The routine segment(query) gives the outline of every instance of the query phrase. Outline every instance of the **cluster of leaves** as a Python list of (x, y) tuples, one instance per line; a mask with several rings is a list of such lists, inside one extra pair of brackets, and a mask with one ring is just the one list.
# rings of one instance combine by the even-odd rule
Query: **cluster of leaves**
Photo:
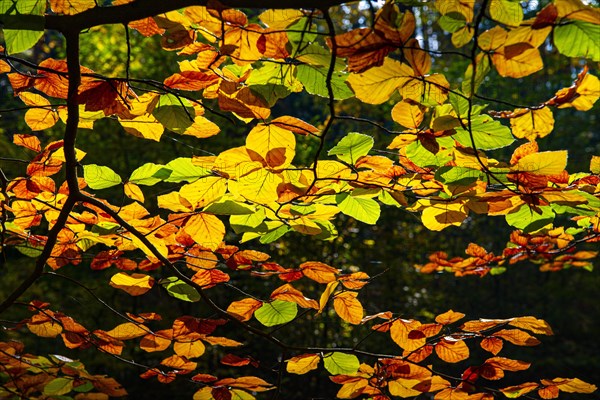
[[(449, 271), (462, 275), (504, 271), (503, 264), (526, 260), (542, 263), (542, 270), (557, 270), (570, 266), (589, 267), (597, 252), (575, 250), (578, 245), (600, 239), (600, 157), (591, 157), (590, 172), (567, 173), (567, 151), (540, 151), (536, 140), (551, 134), (557, 109), (590, 110), (600, 96), (600, 81), (584, 65), (572, 85), (558, 91), (555, 96), (532, 106), (516, 105), (478, 95), (493, 67), (501, 77), (524, 78), (544, 68), (540, 48), (550, 41), (562, 55), (600, 61), (600, 50), (594, 38), (600, 28), (600, 11), (577, 0), (556, 0), (526, 21), (520, 3), (509, 0), (473, 1), (441, 0), (431, 3), (456, 48), (472, 46), (460, 56), (469, 62), (461, 82), (451, 82), (440, 72), (432, 73), (435, 61), (415, 38), (415, 16), (389, 0), (373, 16), (373, 25), (337, 33), (329, 8), (262, 11), (257, 19), (214, 1), (177, 10), (154, 1), (143, 11), (134, 2), (118, 0), (100, 7), (94, 0), (50, 1), (2, 2), (5, 47), (0, 54), (0, 69), (27, 110), (23, 118), (33, 133), (15, 133), (12, 142), (32, 155), (22, 176), (1, 176), (1, 242), (37, 259), (35, 271), (0, 305), (0, 312), (13, 305), (44, 272), (82, 263), (84, 254), (93, 254), (91, 270), (118, 268), (109, 285), (136, 297), (161, 288), (179, 301), (207, 303), (219, 317), (210, 319), (182, 316), (157, 330), (158, 314), (120, 314), (127, 321), (110, 330), (90, 329), (43, 303), (31, 303), (34, 314), (20, 324), (39, 337), (61, 337), (67, 349), (91, 347), (119, 357), (126, 341), (134, 341), (143, 352), (166, 351), (172, 344), (174, 353), (141, 375), (167, 384), (196, 370), (206, 345), (241, 346), (240, 341), (211, 335), (221, 324), (233, 324), (297, 355), (281, 362), (280, 369), (298, 375), (317, 368), (321, 360), (335, 383), (342, 384), (338, 398), (408, 396), (436, 392), (435, 399), (491, 399), (495, 390), (475, 382), (480, 378), (499, 380), (506, 372), (526, 369), (529, 364), (496, 356), (505, 341), (526, 347), (538, 341), (528, 333), (551, 334), (548, 324), (532, 317), (471, 321), (454, 330), (446, 327), (464, 316), (453, 312), (442, 314), (431, 325), (401, 318), (388, 311), (366, 317), (359, 295), (371, 278), (364, 272), (347, 273), (317, 260), (290, 267), (281, 266), (265, 253), (225, 243), (235, 232), (242, 242), (272, 243), (290, 232), (330, 241), (337, 235), (334, 219), (340, 213), (367, 224), (377, 224), (383, 204), (419, 214), (423, 225), (434, 232), (462, 224), (473, 214), (503, 217), (515, 230), (500, 257), (472, 243), (465, 259), (435, 253), (421, 271)], [(203, 140), (218, 134), (221, 128), (207, 117), (209, 113), (249, 124), (244, 145), (210, 155), (177, 158), (166, 163), (144, 163), (125, 177), (108, 166), (84, 163), (86, 152), (74, 146), (77, 135), (101, 119), (113, 119), (124, 131), (143, 140), (159, 141), (165, 130)], [(136, 34), (161, 37), (163, 48), (182, 55), (179, 71), (160, 82), (136, 77), (102, 76), (79, 64), (78, 40), (81, 30), (111, 22), (125, 23)], [(378, 317), (386, 321), (372, 327), (374, 332), (387, 332), (403, 352), (391, 355), (369, 353), (358, 348), (290, 346), (262, 327), (278, 327), (331, 310), (349, 325), (364, 325)], [(395, 132), (375, 123), (391, 136), (388, 150), (378, 149), (373, 136), (351, 131), (331, 147), (326, 140), (340, 119), (335, 103), (352, 98), (367, 104), (394, 103), (390, 118), (404, 130)], [(190, 378), (201, 386), (194, 399), (247, 399), (274, 386), (258, 377), (219, 378), (201, 373)], [(328, 99), (330, 117), (318, 127), (291, 115), (273, 116), (272, 109), (282, 99), (299, 91)], [(211, 299), (209, 289), (254, 277), (275, 277), (285, 282), (266, 296), (246, 293), (224, 306)], [(507, 397), (517, 397), (536, 390), (541, 398), (555, 398), (560, 391), (590, 393), (596, 388), (577, 379), (559, 378), (500, 389)], [(450, 379), (421, 364), (433, 351), (446, 364), (469, 358), (468, 340), (478, 340), (494, 356)], [(44, 34), (43, 27), (60, 31), (66, 38), (67, 60), (47, 58), (37, 64), (13, 55), (30, 49)], [(317, 143), (309, 165), (299, 165), (298, 144)], [(510, 147), (517, 139), (525, 140), (506, 162), (491, 157), (490, 152)], [(63, 140), (45, 142), (44, 132), (65, 121)], [(127, 198), (121, 205), (100, 196), (109, 188)], [(249, 365), (253, 359), (230, 355), (225, 365)], [(483, 112), (491, 101), (512, 107), (510, 111)], [(56, 381), (44, 381), (40, 386), (46, 395)], [(358, 357), (375, 357), (375, 364), (361, 364)], [(75, 378), (55, 377), (67, 387)], [(326, 285), (310, 298), (308, 289)], [(154, 185), (167, 189), (155, 197)]]

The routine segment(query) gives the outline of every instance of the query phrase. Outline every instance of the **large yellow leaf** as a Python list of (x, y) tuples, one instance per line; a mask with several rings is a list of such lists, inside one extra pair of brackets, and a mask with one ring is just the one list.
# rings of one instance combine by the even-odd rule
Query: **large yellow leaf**
[(529, 154), (519, 159), (516, 166), (514, 166), (510, 169), (520, 172), (527, 172), (539, 175), (557, 175), (563, 172), (567, 164), (567, 151), (554, 151), (535, 153)]
[(414, 75), (413, 70), (409, 66), (398, 61), (386, 58), (382, 66), (372, 68), (360, 74), (351, 74), (347, 80), (358, 99), (366, 103), (373, 104), (380, 104), (388, 100), (397, 88), (401, 86), (406, 82), (408, 78)]
[(182, 357), (190, 358), (194, 358), (199, 357), (204, 354), (205, 350), (205, 346), (203, 342), (198, 339), (194, 340), (182, 342), (174, 342), (173, 348), (176, 354)]
[(129, 322), (118, 325), (114, 328), (106, 333), (107, 334), (115, 339), (120, 340), (126, 340), (144, 336), (149, 333), (149, 329), (142, 325), (130, 322)]
[(421, 219), (424, 225), (429, 229), (435, 231), (440, 231), (450, 226), (460, 226), (467, 217), (468, 215), (468, 210), (462, 201), (433, 201), (427, 200), (423, 203), (425, 207), (422, 213)]
[(301, 375), (306, 373), (317, 368), (321, 357), (317, 354), (302, 354), (304, 355), (297, 356), (287, 360), (286, 370), (290, 373)]
[(193, 238), (196, 243), (211, 250), (215, 250), (220, 247), (222, 241), (225, 234), (225, 227), (219, 218), (211, 214), (201, 213), (190, 217), (183, 229), (187, 233)]
[(220, 198), (225, 194), (227, 187), (227, 180), (221, 177), (215, 176), (206, 176), (208, 177), (203, 177), (190, 184), (186, 184), (180, 189), (179, 194), (191, 203), (194, 209), (204, 207), (212, 203)]
[(144, 114), (131, 119), (132, 120), (119, 119), (119, 122), (126, 132), (135, 136), (156, 141), (159, 141), (164, 131), (164, 126), (151, 114)]
[[(407, 128), (413, 129), (417, 129), (423, 120), (425, 108), (413, 102), (407, 101), (406, 100), (398, 103), (394, 106), (391, 112), (392, 119), (397, 123)], [(388, 148), (394, 148), (393, 146)]]
[(228, 149), (220, 153), (214, 161), (213, 170), (229, 178), (234, 179), (248, 174), (263, 167), (262, 163), (255, 158), (251, 158), (245, 146)]
[(336, 313), (344, 320), (352, 324), (360, 324), (363, 317), (363, 306), (357, 298), (357, 292), (343, 292), (336, 295), (333, 302)]
[(266, 169), (259, 169), (245, 175), (238, 180), (238, 185), (233, 186), (231, 182), (229, 187), (231, 192), (239, 194), (248, 200), (256, 203), (265, 204), (277, 201), (278, 197), (277, 187), (283, 182), (280, 174), (274, 173)]
[(50, 108), (33, 108), (28, 110), (25, 114), (25, 121), (32, 131), (38, 131), (47, 129), (55, 125), (59, 118), (58, 113), (54, 110)]
[(530, 75), (544, 68), (540, 52), (537, 48), (530, 48), (514, 56), (507, 51), (507, 47), (503, 47), (497, 50), (492, 56), (492, 61), (498, 72), (502, 77), (521, 78)]
[(136, 296), (143, 295), (153, 287), (155, 281), (150, 275), (135, 273), (131, 275), (123, 272), (113, 275), (109, 283), (112, 287), (120, 289), (126, 292), (132, 296)]
[(554, 118), (552, 112), (548, 106), (537, 110), (518, 109), (513, 113), (518, 115), (510, 120), (512, 132), (517, 138), (524, 138), (530, 140), (534, 140), (539, 137), (545, 137), (554, 129)]
[(288, 167), (290, 165), (295, 154), (295, 148), (296, 142), (294, 134), (290, 130), (285, 129), (273, 124), (267, 125), (260, 123), (250, 131), (246, 139), (246, 147), (249, 151), (253, 151), (259, 154), (264, 160), (267, 166), (272, 168), (281, 169)]

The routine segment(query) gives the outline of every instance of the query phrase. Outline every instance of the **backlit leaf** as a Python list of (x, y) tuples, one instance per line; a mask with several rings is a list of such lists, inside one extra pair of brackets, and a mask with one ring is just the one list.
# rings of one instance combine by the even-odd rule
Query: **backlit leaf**
[(464, 340), (447, 339), (443, 339), (435, 345), (435, 351), (439, 358), (446, 362), (451, 363), (456, 363), (466, 359), (469, 357), (469, 349)]
[(364, 314), (362, 305), (357, 298), (357, 292), (343, 292), (336, 295), (333, 302), (334, 308), (337, 314), (344, 320), (352, 324), (360, 324)]
[(262, 324), (268, 327), (287, 323), (293, 320), (297, 314), (297, 305), (291, 302), (279, 300), (275, 300), (268, 303), (264, 303), (261, 307), (256, 310), (254, 314), (255, 318)]
[(348, 354), (337, 352), (324, 354), (323, 361), (326, 370), (332, 375), (345, 374), (353, 374), (357, 372), (360, 366), (360, 362), (356, 356), (352, 354)]
[(178, 278), (174, 276), (167, 278), (161, 279), (159, 282), (162, 287), (166, 290), (169, 295), (178, 299), (189, 302), (196, 302), (200, 300), (200, 295), (196, 289)]
[(287, 360), (286, 368), (287, 372), (300, 375), (304, 374), (312, 370), (316, 370), (321, 357), (317, 354), (305, 354), (303, 355), (297, 356)]
[(108, 167), (92, 164), (83, 166), (84, 172), (84, 178), (89, 187), (93, 189), (98, 190), (108, 188), (120, 184), (122, 181), (120, 176), (118, 175), (111, 169)]
[(154, 283), (154, 279), (148, 275), (135, 273), (131, 275), (123, 272), (120, 272), (112, 276), (110, 283), (111, 286), (122, 290), (133, 296), (143, 295), (153, 287)]

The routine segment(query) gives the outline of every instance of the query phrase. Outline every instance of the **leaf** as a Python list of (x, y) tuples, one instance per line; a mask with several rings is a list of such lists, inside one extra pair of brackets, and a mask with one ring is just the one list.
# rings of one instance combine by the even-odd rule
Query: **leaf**
[(538, 388), (539, 384), (532, 382), (528, 382), (522, 384), (508, 387), (500, 389), (500, 390), (506, 397), (511, 398), (517, 398), (526, 394)]
[(268, 327), (287, 323), (293, 320), (297, 314), (297, 305), (291, 302), (279, 300), (275, 300), (271, 302), (265, 303), (253, 313), (255, 317), (261, 324)]
[(379, 104), (383, 103), (389, 99), (397, 88), (403, 85), (413, 74), (412, 69), (407, 65), (389, 58), (385, 58), (382, 66), (370, 68), (365, 72), (358, 74), (349, 74), (348, 82), (358, 99), (369, 104)]
[(260, 308), (264, 303), (260, 301), (252, 298), (248, 298), (233, 302), (227, 307), (227, 312), (232, 315), (236, 318), (242, 321), (247, 321), (251, 319), (255, 311)]
[(366, 198), (354, 197), (347, 193), (341, 193), (336, 196), (336, 201), (341, 212), (347, 215), (367, 224), (374, 225), (380, 217), (380, 206), (375, 200)]
[[(508, 146), (514, 142), (514, 139), (509, 128), (487, 115), (481, 115), (473, 117), (471, 126), (474, 144), (476, 148), (480, 150), (491, 150)], [(468, 131), (462, 128), (457, 128), (454, 137), (459, 143), (466, 147), (473, 147), (473, 143)]]
[(200, 295), (196, 289), (178, 278), (174, 276), (166, 278), (160, 280), (159, 284), (168, 291), (166, 292), (171, 296), (178, 299), (189, 302), (196, 302), (200, 300)]
[(213, 215), (204, 213), (200, 213), (190, 217), (183, 228), (194, 240), (194, 241), (202, 246), (214, 251), (221, 246), (221, 243), (225, 234), (225, 227), (218, 217)]
[(491, 0), (488, 6), (489, 14), (492, 19), (505, 25), (516, 27), (520, 25), (523, 19), (523, 10), (519, 1), (507, 0)]
[(200, 340), (191, 340), (193, 341), (175, 342), (173, 346), (173, 349), (178, 356), (187, 358), (187, 359), (199, 357), (203, 355), (205, 351), (205, 347), (204, 343)]
[(134, 170), (129, 178), (129, 182), (132, 182), (138, 185), (144, 185), (151, 186), (163, 180), (168, 178), (171, 174), (171, 170), (162, 165), (155, 164), (151, 163), (146, 163)]
[(496, 355), (501, 351), (503, 347), (503, 343), (502, 339), (499, 338), (494, 336), (490, 336), (483, 339), (480, 344), (483, 349), (490, 352), (495, 355)]
[(150, 275), (135, 273), (131, 275), (123, 272), (113, 275), (109, 283), (112, 287), (123, 290), (132, 296), (136, 296), (143, 295), (152, 288), (154, 284), (154, 280)]
[(597, 389), (596, 385), (590, 384), (581, 380), (577, 378), (555, 378), (551, 380), (542, 380), (542, 384), (547, 385), (552, 385), (558, 387), (559, 390), (568, 393), (583, 393), (587, 394), (595, 392)]
[(556, 47), (561, 54), (571, 57), (584, 57), (596, 62), (600, 62), (600, 44), (597, 39), (600, 34), (600, 25), (578, 20), (568, 20), (566, 23), (556, 26), (553, 32), (553, 40)]
[(294, 158), (296, 142), (294, 134), (290, 130), (282, 128), (272, 124), (270, 125), (259, 124), (248, 133), (246, 140), (246, 148), (259, 154), (265, 161), (268, 167), (281, 169), (289, 166)]
[(501, 338), (516, 345), (523, 346), (534, 346), (540, 344), (540, 341), (526, 332), (519, 329), (504, 329), (494, 333), (494, 336)]
[(437, 316), (436, 315), (435, 321), (440, 324), (444, 325), (448, 325), (454, 323), (463, 318), (464, 318), (465, 314), (451, 310), (450, 310), (446, 312)]
[(44, 34), (43, 27), (38, 30), (19, 30), (5, 29), (3, 30), (4, 36), (4, 40), (6, 44), (6, 52), (9, 54), (14, 54), (23, 52), (30, 49), (32, 47), (41, 39)]
[(551, 207), (543, 207), (531, 208), (529, 205), (525, 204), (513, 212), (506, 214), (505, 219), (508, 224), (516, 228), (523, 230), (524, 233), (534, 232), (552, 223), (555, 217), (555, 214)]
[(511, 168), (519, 172), (529, 172), (538, 175), (559, 175), (564, 171), (567, 165), (567, 151), (549, 151), (547, 152), (543, 152), (528, 154), (518, 160), (517, 165)]
[(118, 175), (111, 169), (108, 167), (92, 164), (83, 166), (84, 172), (84, 178), (89, 187), (95, 190), (105, 189), (119, 184), (122, 182), (121, 177)]
[(348, 375), (355, 374), (358, 370), (360, 366), (360, 362), (356, 356), (352, 354), (348, 354), (337, 352), (333, 352), (324, 355), (323, 358), (324, 367), (330, 374), (335, 375), (344, 374)]
[(337, 143), (338, 144), (329, 150), (328, 155), (336, 155), (338, 159), (350, 164), (355, 164), (360, 157), (367, 155), (373, 146), (374, 141), (371, 136), (353, 132), (348, 134)]
[[(302, 64), (297, 66), (297, 73), (296, 77), (304, 86), (308, 93), (323, 97), (329, 97), (329, 93), (327, 83), (328, 68), (322, 67), (318, 67)], [(330, 80), (333, 93), (333, 98), (336, 100), (343, 100), (352, 97), (352, 92), (346, 84), (348, 74), (340, 72), (334, 72), (331, 81)]]
[(74, 383), (73, 379), (58, 377), (60, 378), (55, 378), (50, 381), (44, 386), (43, 391), (44, 394), (50, 396), (58, 396), (63, 395), (70, 392), (73, 388), (73, 383)]
[(444, 338), (439, 342), (435, 346), (435, 351), (439, 358), (444, 361), (450, 363), (456, 363), (464, 360), (469, 357), (469, 349), (464, 341), (465, 340), (448, 339)]
[(306, 297), (298, 290), (293, 287), (289, 284), (286, 284), (274, 290), (271, 295), (271, 299), (278, 299), (283, 301), (287, 301), (295, 303), (304, 308), (308, 308), (319, 309), (319, 304), (314, 300)]
[(302, 375), (308, 373), (309, 371), (317, 369), (321, 357), (317, 354), (302, 354), (304, 355), (297, 356), (287, 360), (286, 369), (288, 373), (294, 373), (292, 374)]
[(524, 317), (520, 317), (514, 318), (510, 320), (509, 325), (519, 328), (524, 329), (536, 334), (553, 335), (553, 331), (547, 322), (543, 320), (530, 316), (526, 316)]
[(355, 325), (360, 324), (364, 313), (362, 304), (358, 301), (356, 292), (341, 292), (334, 297), (333, 305), (337, 314), (345, 321)]
[(165, 94), (160, 96), (159, 102), (153, 112), (153, 115), (165, 128), (177, 133), (182, 133), (194, 123), (195, 112), (189, 101), (183, 98), (179, 98), (172, 94)]
[(554, 129), (554, 118), (552, 112), (548, 106), (543, 108), (533, 110), (517, 109), (513, 112), (518, 116), (510, 119), (512, 134), (518, 138), (524, 138), (529, 140), (533, 140), (547, 136)]

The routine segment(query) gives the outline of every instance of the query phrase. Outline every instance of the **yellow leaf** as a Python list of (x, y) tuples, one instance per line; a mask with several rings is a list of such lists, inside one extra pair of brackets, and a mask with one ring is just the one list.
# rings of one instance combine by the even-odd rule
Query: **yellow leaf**
[(206, 118), (202, 116), (196, 116), (192, 125), (187, 128), (184, 132), (185, 135), (193, 136), (199, 138), (206, 138), (211, 137), (216, 135), (220, 132), (220, 128), (214, 123)]
[(336, 295), (333, 302), (336, 313), (344, 320), (350, 323), (355, 325), (360, 324), (363, 317), (363, 306), (357, 298), (357, 292), (343, 292)]
[(124, 192), (126, 196), (132, 199), (143, 203), (144, 201), (144, 197), (143, 193), (139, 187), (139, 186), (131, 182), (128, 182), (124, 184)]
[(311, 261), (303, 263), (299, 266), (303, 274), (310, 279), (320, 283), (328, 283), (337, 279), (338, 270), (326, 264), (319, 262), (315, 262)]
[(409, 66), (398, 61), (386, 58), (382, 66), (372, 68), (360, 74), (350, 74), (347, 80), (358, 99), (366, 103), (373, 104), (380, 104), (388, 100), (397, 88), (403, 85), (414, 74), (413, 70)]
[(542, 152), (529, 154), (519, 159), (516, 166), (514, 166), (510, 169), (520, 172), (527, 172), (539, 175), (557, 175), (563, 172), (567, 164), (567, 151), (551, 151), (547, 152)]
[(550, 381), (546, 380), (542, 380), (542, 383), (546, 385), (552, 384), (558, 387), (560, 391), (571, 393), (592, 393), (597, 390), (596, 385), (590, 384), (581, 380), (577, 378), (555, 378)]
[(530, 316), (523, 317), (514, 318), (510, 320), (509, 325), (519, 328), (523, 329), (528, 330), (536, 334), (553, 335), (553, 331), (547, 322), (543, 320)]
[(25, 121), (32, 131), (38, 131), (47, 129), (55, 125), (59, 118), (58, 113), (54, 110), (48, 107), (49, 108), (34, 108), (27, 110), (24, 117)]
[(264, 160), (267, 166), (272, 168), (281, 169), (288, 167), (291, 163), (295, 154), (295, 148), (296, 142), (294, 134), (290, 130), (285, 129), (273, 124), (267, 125), (260, 123), (250, 131), (246, 139), (246, 147), (248, 151), (253, 151), (260, 155)]
[(157, 335), (152, 333), (144, 336), (140, 342), (140, 348), (147, 352), (153, 352), (160, 351), (164, 350), (169, 347), (171, 343), (171, 339), (162, 335), (159, 335), (157, 331)]
[(420, 321), (412, 320), (396, 319), (392, 324), (390, 328), (390, 334), (393, 341), (406, 351), (413, 351), (424, 346), (426, 342), (426, 338), (424, 334), (416, 338), (410, 338), (410, 333), (420, 327), (421, 325)]
[(432, 74), (424, 77), (420, 77), (408, 80), (402, 84), (399, 90), (403, 98), (412, 100), (421, 104), (428, 105), (441, 105), (447, 100), (450, 87), (451, 86), (443, 74)]
[(590, 164), (590, 171), (595, 174), (600, 174), (600, 156), (592, 156)]
[(27, 324), (28, 329), (37, 336), (51, 338), (55, 337), (63, 331), (62, 325), (57, 321), (50, 317), (54, 314), (51, 312), (44, 313), (40, 313), (33, 316)]
[[(401, 101), (395, 105), (391, 112), (392, 119), (397, 123), (407, 128), (413, 129), (417, 129), (422, 122), (423, 121), (425, 108), (424, 107), (409, 101)], [(394, 148), (393, 146), (388, 148)]]
[(530, 140), (534, 140), (539, 137), (541, 138), (546, 136), (554, 129), (554, 118), (552, 112), (549, 107), (543, 107), (545, 108), (534, 110), (518, 109), (513, 112), (519, 116), (510, 119), (512, 134), (518, 138), (524, 138)]
[(222, 197), (226, 193), (227, 185), (227, 180), (221, 177), (215, 176), (207, 176), (199, 179), (192, 183), (184, 185), (180, 190), (179, 193), (182, 197), (191, 203), (192, 209), (203, 208)]
[(250, 201), (262, 204), (267, 204), (278, 200), (278, 195), (277, 188), (282, 182), (282, 178), (280, 174), (272, 172), (266, 169), (261, 168), (241, 177), (238, 181), (239, 184), (234, 187), (230, 184), (230, 191), (235, 192)]
[(286, 370), (290, 373), (301, 375), (306, 373), (312, 370), (317, 369), (320, 358), (319, 354), (305, 354), (303, 355), (297, 356), (287, 360)]
[(255, 159), (251, 158), (245, 146), (232, 148), (220, 153), (214, 161), (213, 170), (231, 179), (239, 178), (263, 167), (261, 163)]
[(143, 325), (137, 324), (131, 322), (127, 322), (119, 325), (114, 328), (106, 333), (107, 334), (115, 339), (120, 340), (126, 340), (136, 338), (145, 335), (149, 333), (149, 329), (145, 328)]
[(144, 114), (129, 120), (119, 119), (119, 122), (126, 132), (135, 136), (157, 141), (159, 141), (164, 131), (164, 126), (151, 114)]
[(421, 381), (414, 379), (406, 379), (400, 378), (398, 379), (388, 381), (388, 386), (390, 394), (403, 398), (414, 397), (419, 396), (422, 392), (411, 388), (416, 385)]
[(166, 209), (177, 212), (188, 212), (193, 211), (194, 208), (193, 205), (184, 198), (177, 192), (172, 192), (167, 194), (158, 196), (157, 199), (158, 207)]
[(96, 6), (96, 0), (50, 0), (49, 2), (52, 9), (55, 13), (60, 14), (71, 15), (79, 13)]
[(194, 358), (199, 357), (204, 354), (205, 350), (205, 346), (203, 342), (199, 340), (195, 340), (186, 342), (174, 342), (173, 348), (176, 354), (182, 357), (190, 358)]
[(193, 238), (196, 243), (213, 251), (220, 247), (222, 241), (225, 234), (225, 227), (219, 218), (211, 214), (200, 213), (196, 215), (191, 216), (183, 228), (185, 232), (189, 234)]
[(439, 342), (435, 345), (435, 349), (436, 353), (440, 359), (446, 362), (450, 363), (454, 363), (459, 362), (468, 358), (469, 356), (469, 349), (465, 342), (462, 340), (447, 339), (445, 338)]
[(440, 231), (450, 226), (460, 226), (467, 217), (468, 215), (468, 211), (462, 201), (450, 201), (446, 202), (442, 201), (433, 201), (427, 200), (423, 204), (426, 206), (423, 210), (421, 218), (424, 226), (433, 231)]
[(531, 48), (520, 53), (512, 57), (509, 56), (505, 47), (500, 48), (492, 56), (492, 61), (498, 72), (502, 77), (521, 78), (530, 75), (544, 68), (540, 52), (537, 48)]
[(562, 18), (566, 17), (570, 19), (575, 19), (592, 23), (597, 25), (600, 24), (600, 10), (592, 6), (584, 4), (581, 0), (555, 0), (554, 4), (557, 10), (558, 16)]
[(133, 296), (137, 296), (142, 295), (151, 289), (154, 284), (154, 278), (148, 275), (135, 273), (131, 275), (123, 272), (113, 275), (109, 283), (112, 287), (120, 289)]
[(600, 98), (600, 80), (595, 76), (587, 73), (576, 89), (577, 96), (570, 102), (559, 105), (559, 108), (563, 108), (571, 106), (580, 111), (587, 111), (591, 109), (596, 101)]
[(337, 281), (332, 281), (328, 283), (326, 288), (320, 297), (319, 304), (319, 313), (323, 311), (328, 301), (332, 294), (339, 284), (339, 282)]

